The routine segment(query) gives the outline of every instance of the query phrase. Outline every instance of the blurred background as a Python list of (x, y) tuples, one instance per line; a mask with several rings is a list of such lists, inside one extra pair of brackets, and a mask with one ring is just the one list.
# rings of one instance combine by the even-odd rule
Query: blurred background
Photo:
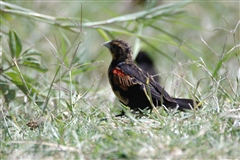
[[(135, 159), (149, 158), (156, 159), (165, 155), (166, 159), (176, 159), (179, 155), (183, 155), (180, 159), (193, 159), (206, 157), (206, 159), (227, 159), (239, 156), (238, 146), (239, 136), (239, 114), (240, 44), (240, 1), (221, 1), (217, 0), (207, 1), (161, 1), (139, 0), (117, 1), (108, 0), (102, 1), (45, 1), (37, 0), (29, 1), (5, 0), (0, 2), (1, 15), (0, 22), (0, 36), (1, 40), (0, 53), (1, 60), (0, 67), (0, 118), (2, 122), (0, 128), (2, 137), (0, 154), (13, 156), (6, 159), (19, 159), (28, 157), (32, 153), (31, 159), (48, 156), (57, 159), (62, 155), (63, 159), (71, 159), (71, 154), (65, 156), (64, 148), (67, 153), (75, 153), (74, 159), (84, 159), (82, 152), (89, 159), (99, 159), (99, 154), (102, 159), (120, 159), (124, 158)], [(174, 114), (163, 112), (152, 114), (150, 118), (136, 120), (130, 117), (122, 120), (114, 118), (116, 108), (120, 108), (117, 102), (113, 103), (115, 99), (107, 79), (107, 70), (111, 60), (111, 56), (108, 50), (100, 44), (113, 39), (121, 39), (127, 41), (132, 47), (134, 60), (138, 55), (139, 51), (143, 51), (147, 57), (152, 61), (156, 75), (160, 84), (174, 97), (194, 98), (200, 101), (203, 107), (200, 112)], [(142, 62), (146, 62), (147, 58), (142, 58)]]
[[(212, 89), (211, 84), (217, 82), (233, 87), (228, 89), (230, 94), (235, 92), (237, 85), (234, 80), (239, 76), (239, 21), (240, 17), (239, 2), (225, 1), (197, 2), (178, 2), (170, 3), (166, 1), (132, 1), (127, 1), (57, 1), (26, 1), (3, 1), (2, 10), (1, 28), (2, 54), (2, 68), (6, 73), (15, 68), (11, 60), (9, 42), (9, 30), (14, 30), (21, 40), (22, 52), (32, 47), (41, 53), (41, 58), (37, 57), (41, 71), (26, 65), (20, 65), (20, 73), (30, 79), (27, 83), (35, 87), (36, 91), (32, 96), (39, 94), (44, 97), (39, 98), (41, 108), (46, 108), (46, 96), (53, 104), (55, 99), (72, 95), (82, 95), (87, 93), (86, 97), (87, 101), (95, 99), (97, 105), (100, 97), (101, 101), (108, 101), (108, 97), (113, 97), (107, 78), (107, 69), (111, 61), (111, 57), (108, 50), (100, 45), (104, 42), (113, 39), (122, 39), (128, 42), (132, 47), (134, 59), (140, 51), (144, 51), (153, 61), (157, 74), (161, 77), (160, 84), (166, 88), (173, 96), (190, 97), (194, 94), (205, 99), (210, 99), (207, 92)], [(9, 73), (3, 79), (2, 83), (6, 83), (11, 77)], [(8, 83), (8, 87), (18, 89), (12, 80), (12, 85)], [(15, 97), (21, 92), (14, 91)], [(6, 72), (5, 69), (11, 67)], [(26, 95), (27, 91), (21, 96)]]
[[(173, 96), (184, 96), (194, 94), (196, 87), (199, 91), (198, 95), (206, 95), (213, 77), (217, 79), (225, 78), (234, 79), (239, 76), (239, 45), (239, 29), (238, 25), (240, 17), (239, 2), (185, 2), (180, 2), (170, 3), (166, 1), (128, 1), (78, 1), (61, 2), (33, 1), (29, 2), (21, 1), (4, 1), (1, 7), (2, 12), (1, 27), (1, 36), (3, 52), (3, 59), (2, 64), (3, 68), (7, 68), (13, 63), (9, 59), (10, 51), (8, 36), (9, 30), (14, 30), (18, 35), (21, 40), (23, 51), (32, 48), (38, 50), (41, 54), (39, 61), (41, 67), (45, 69), (44, 72), (39, 72), (32, 68), (25, 65), (22, 69), (23, 74), (36, 82), (28, 82), (36, 86), (38, 91), (45, 96), (49, 95), (49, 86), (61, 91), (63, 86), (66, 90), (76, 91), (82, 94), (90, 90), (90, 100), (93, 95), (103, 96), (107, 99), (112, 95), (107, 78), (107, 69), (111, 60), (111, 57), (108, 50), (100, 45), (104, 42), (113, 39), (122, 39), (128, 42), (132, 47), (134, 59), (140, 50), (145, 52), (153, 62), (158, 74), (161, 78), (161, 83)], [(193, 92), (185, 92), (186, 87)], [(4, 59), (9, 60), (9, 64)]]

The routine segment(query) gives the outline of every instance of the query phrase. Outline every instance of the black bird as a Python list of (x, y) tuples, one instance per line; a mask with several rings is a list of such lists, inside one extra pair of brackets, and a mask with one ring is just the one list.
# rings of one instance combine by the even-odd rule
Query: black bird
[[(149, 74), (140, 68), (133, 62), (132, 57), (132, 53), (131, 48), (128, 43), (122, 40), (114, 40), (101, 44), (108, 48), (112, 56), (112, 60), (108, 70), (108, 76), (110, 84), (114, 93), (120, 102), (127, 106), (131, 109), (135, 111), (140, 111), (144, 109), (152, 109), (153, 105), (155, 106), (159, 106), (163, 105), (168, 108), (176, 109), (183, 111), (188, 109), (192, 109), (197, 108), (198, 102), (191, 99), (172, 98)], [(148, 95), (148, 91), (150, 91), (150, 95)], [(148, 98), (151, 97), (151, 100)]]

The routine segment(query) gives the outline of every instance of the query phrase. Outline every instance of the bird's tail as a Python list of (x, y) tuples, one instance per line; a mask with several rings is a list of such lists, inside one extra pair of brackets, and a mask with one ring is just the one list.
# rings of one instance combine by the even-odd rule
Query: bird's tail
[(200, 103), (191, 99), (187, 99), (173, 98), (177, 103), (178, 105), (178, 110), (183, 110), (181, 111), (193, 109), (198, 109), (198, 103)]

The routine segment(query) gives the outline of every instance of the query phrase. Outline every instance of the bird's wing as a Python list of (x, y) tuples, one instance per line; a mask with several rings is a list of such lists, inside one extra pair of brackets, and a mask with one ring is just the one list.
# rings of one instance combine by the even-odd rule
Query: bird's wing
[(138, 84), (135, 78), (131, 77), (129, 74), (122, 70), (120, 69), (122, 68), (116, 67), (111, 70), (113, 77), (113, 83), (118, 86), (124, 90), (126, 90), (130, 87), (135, 85), (139, 85)]
[[(144, 92), (144, 89), (148, 90), (147, 89), (146, 87), (149, 87), (151, 94), (152, 98), (159, 100), (163, 99), (163, 100), (176, 103), (176, 101), (170, 97), (170, 95), (156, 82), (153, 79), (148, 73), (143, 70), (139, 68), (134, 64), (133, 63), (129, 64), (128, 64), (124, 62), (119, 64), (118, 65), (118, 66), (112, 70), (112, 72), (115, 76), (115, 84), (118, 83), (121, 87), (121, 88), (125, 90), (126, 89), (129, 87), (131, 87), (139, 85), (139, 87), (134, 87), (140, 89)], [(149, 82), (147, 85), (147, 80), (149, 77)]]
[(150, 81), (151, 86), (155, 89), (153, 89), (153, 92), (151, 92), (152, 96), (153, 94), (156, 99), (161, 99), (165, 100), (169, 102), (177, 103), (162, 87), (156, 82), (153, 80), (154, 81)]

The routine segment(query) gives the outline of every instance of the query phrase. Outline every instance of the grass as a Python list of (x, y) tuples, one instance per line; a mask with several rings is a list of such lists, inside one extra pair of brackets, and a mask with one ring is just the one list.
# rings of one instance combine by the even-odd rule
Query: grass
[[(54, 2), (6, 2), (2, 2), (1, 12), (2, 16), (1, 20), (2, 62), (0, 66), (1, 100), (0, 111), (1, 159), (239, 159), (240, 131), (240, 123), (239, 70), (240, 66), (239, 51), (239, 16), (234, 15), (239, 12), (239, 2), (211, 2), (207, 3), (195, 2), (178, 2), (171, 3), (149, 2), (144, 6), (127, 2), (82, 2), (82, 6), (75, 2), (64, 3)], [(114, 38), (120, 38), (129, 42), (133, 47), (134, 58), (140, 49), (146, 50), (154, 60), (161, 77), (161, 83), (171, 95), (178, 97), (195, 97), (201, 102), (203, 107), (198, 111), (181, 112), (171, 111), (167, 112), (160, 108), (151, 114), (147, 114), (140, 118), (129, 113), (127, 117), (120, 118), (113, 116), (119, 113), (120, 107), (112, 93), (106, 77), (106, 72), (111, 58), (107, 50), (99, 44)], [(120, 5), (126, 6), (121, 9)]]

